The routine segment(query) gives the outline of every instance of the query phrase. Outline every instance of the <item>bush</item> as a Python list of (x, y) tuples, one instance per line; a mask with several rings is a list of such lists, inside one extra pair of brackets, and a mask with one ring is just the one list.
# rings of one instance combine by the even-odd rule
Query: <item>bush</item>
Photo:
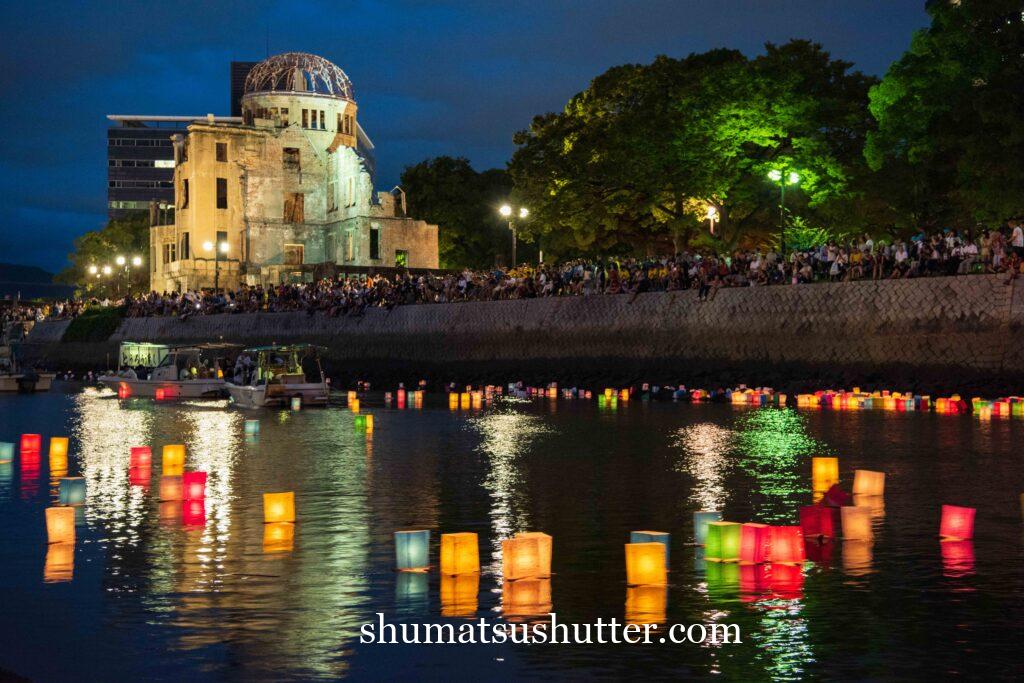
[(123, 308), (107, 307), (90, 307), (76, 318), (72, 320), (62, 337), (63, 342), (104, 342), (116, 331), (123, 317)]

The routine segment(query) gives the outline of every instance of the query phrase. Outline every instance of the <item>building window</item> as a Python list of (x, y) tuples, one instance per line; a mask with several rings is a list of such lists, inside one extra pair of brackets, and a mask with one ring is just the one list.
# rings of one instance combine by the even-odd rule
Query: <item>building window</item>
[(354, 260), (354, 251), (355, 253), (353, 236), (351, 232), (346, 232), (345, 237), (345, 260), (350, 261)]
[(408, 256), (409, 252), (406, 250), (395, 250), (395, 267), (408, 267)]
[(319, 115), (319, 129), (323, 130), (327, 129), (325, 124), (326, 118), (325, 111), (320, 110)]
[(297, 148), (291, 148), (287, 147), (283, 149), (283, 168), (286, 170), (300, 170), (300, 150)]
[(370, 231), (369, 254), (369, 259), (376, 260), (380, 258), (380, 228), (375, 226), (371, 226)]
[(183, 232), (181, 238), (181, 245), (180, 252), (182, 260), (186, 260), (191, 258), (190, 253), (190, 240), (188, 232)]
[(227, 179), (223, 178), (216, 178), (216, 209), (228, 209), (227, 184)]
[(327, 172), (328, 176), (327, 195), (328, 212), (336, 212), (338, 207), (337, 188), (337, 163), (336, 154), (330, 153), (328, 157)]
[(302, 128), (309, 128), (309, 109), (302, 109)]
[(355, 177), (348, 177), (346, 185), (346, 200), (345, 207), (351, 207), (356, 205), (355, 197)]
[(163, 244), (163, 263), (166, 264), (173, 262), (177, 260), (176, 249), (176, 245), (172, 242)]
[(284, 127), (288, 127), (289, 123), (289, 108), (281, 108), (280, 112), (281, 126)]
[(182, 186), (182, 193), (181, 204), (180, 208), (184, 209), (188, 207), (189, 201), (189, 179), (183, 179)]
[(285, 193), (284, 200), (284, 206), (283, 221), (289, 223), (300, 223), (304, 222), (304, 194), (300, 193)]
[(227, 162), (227, 143), (217, 142), (215, 145), (216, 162)]
[(283, 244), (283, 259), (285, 265), (301, 265), (304, 261), (304, 245), (298, 244)]
[(172, 159), (159, 159), (153, 161), (153, 166), (157, 168), (164, 168), (173, 169), (175, 166), (175, 161)]

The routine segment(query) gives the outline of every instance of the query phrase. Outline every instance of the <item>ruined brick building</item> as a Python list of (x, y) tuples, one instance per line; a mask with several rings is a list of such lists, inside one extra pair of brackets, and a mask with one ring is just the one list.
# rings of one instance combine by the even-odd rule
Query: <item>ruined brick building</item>
[(341, 69), (325, 59), (305, 53), (287, 53), (268, 58), (252, 69), (246, 80), (239, 121), (210, 118), (189, 124), (186, 134), (174, 135), (174, 210), (152, 210), (150, 242), (151, 286), (156, 291), (184, 290), (210, 286), (233, 287), (243, 282), (269, 284), (310, 279), (351, 266), (438, 268), (438, 227), (405, 216), (405, 195), (399, 187), (387, 192), (375, 192), (373, 147), (358, 121), (351, 81)]

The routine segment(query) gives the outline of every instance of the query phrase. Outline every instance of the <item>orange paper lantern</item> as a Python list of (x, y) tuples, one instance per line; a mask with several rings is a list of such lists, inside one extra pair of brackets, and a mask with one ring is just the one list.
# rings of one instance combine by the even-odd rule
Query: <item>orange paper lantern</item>
[(800, 526), (771, 526), (770, 539), (770, 555), (769, 559), (773, 564), (780, 563), (801, 563), (805, 561), (804, 541)]
[(294, 498), (294, 492), (283, 492), (279, 493), (263, 493), (264, 513), (264, 519), (265, 523), (277, 523), (281, 522), (294, 523), (296, 520)]
[(880, 496), (884, 494), (885, 478), (885, 473), (874, 471), (857, 469), (855, 473), (853, 488), (853, 495), (871, 495)]
[(666, 558), (666, 545), (657, 541), (649, 543), (631, 543), (625, 544), (625, 551), (627, 582), (628, 585), (667, 585)]
[(455, 575), (479, 572), (480, 568), (478, 544), (478, 538), (476, 533), (464, 532), (462, 533), (450, 533), (441, 535), (441, 557), (440, 562), (442, 575)]
[(45, 511), (46, 524), (49, 543), (74, 543), (76, 538), (75, 529), (75, 510), (71, 507), (48, 507)]
[(839, 467), (838, 458), (834, 457), (812, 457), (812, 487), (815, 492), (824, 492), (839, 482)]
[(538, 532), (526, 532), (502, 541), (502, 565), (504, 578), (508, 581), (515, 581), (528, 578), (545, 578), (551, 575), (552, 537), (546, 534)]
[(164, 474), (173, 476), (182, 474), (185, 460), (185, 446), (180, 444), (164, 445), (162, 453), (162, 465)]

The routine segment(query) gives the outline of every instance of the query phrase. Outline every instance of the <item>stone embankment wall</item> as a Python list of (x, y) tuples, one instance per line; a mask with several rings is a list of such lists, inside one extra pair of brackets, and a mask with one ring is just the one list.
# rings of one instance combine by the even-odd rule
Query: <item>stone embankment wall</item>
[(59, 341), (65, 322), (38, 324), (30, 336), (30, 355), (47, 359), (52, 366), (101, 366), (123, 340), (183, 343), (226, 341), (255, 345), (276, 342), (309, 342), (326, 346), (325, 360), (330, 371), (341, 379), (413, 380), (422, 376), (459, 381), (505, 381), (515, 378), (598, 384), (615, 381), (720, 382), (741, 381), (794, 388), (794, 382), (900, 382), (903, 388), (990, 386), (1001, 381), (1024, 388), (1024, 286), (1004, 284), (1006, 276), (968, 276), (942, 278), (719, 290), (709, 302), (698, 302), (695, 291), (620, 295), (413, 306), (368, 310), (363, 318), (332, 318), (302, 313), (247, 314), (125, 320), (106, 344), (66, 344)]

